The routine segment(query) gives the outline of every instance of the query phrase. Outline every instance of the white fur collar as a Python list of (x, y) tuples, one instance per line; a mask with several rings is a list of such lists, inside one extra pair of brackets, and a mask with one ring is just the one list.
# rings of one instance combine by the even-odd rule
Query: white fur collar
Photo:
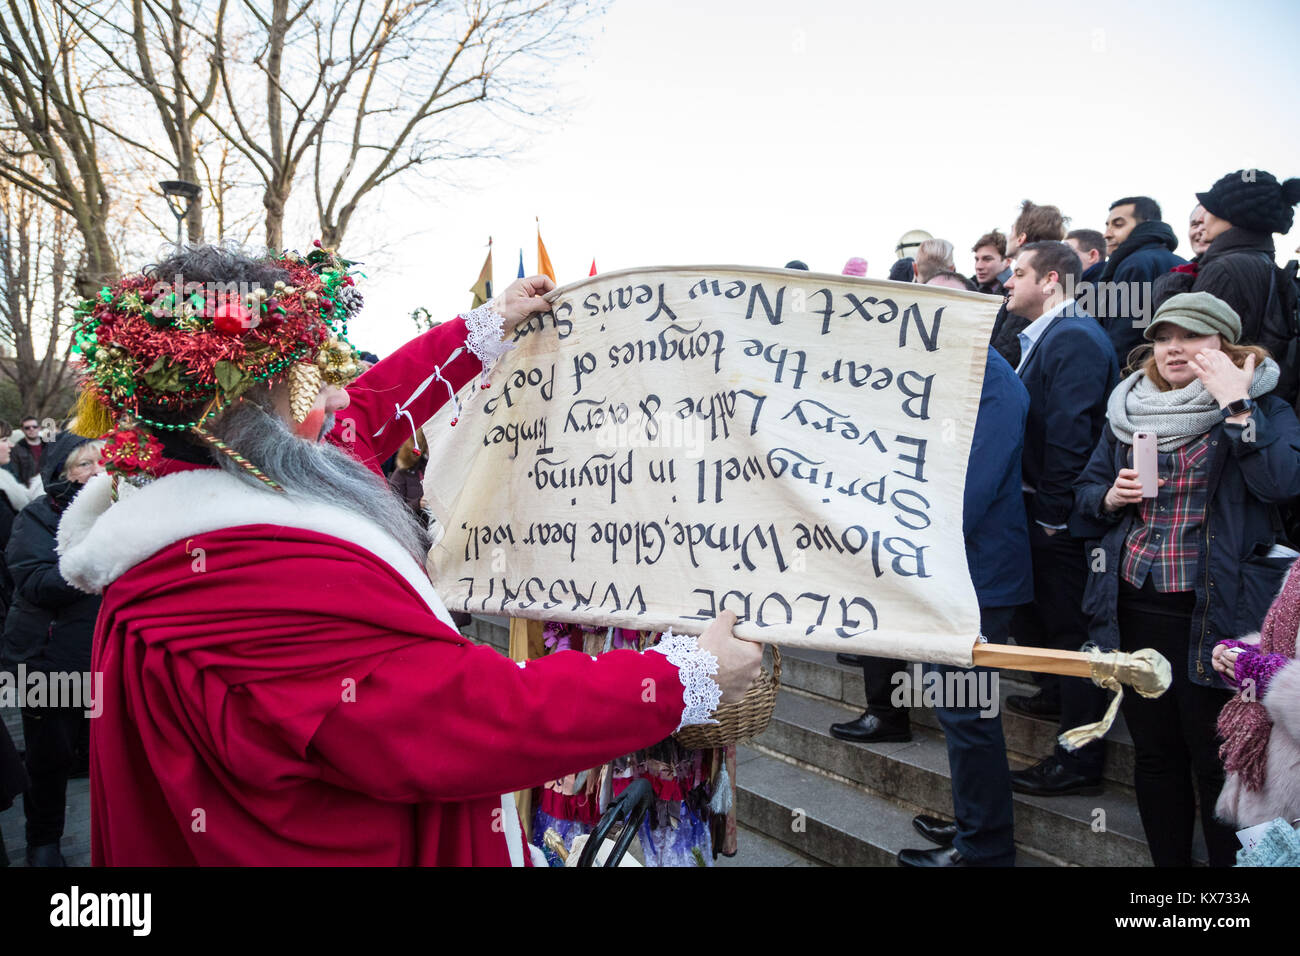
[(455, 629), (448, 611), (420, 566), (391, 535), (367, 518), (336, 506), (296, 501), (274, 490), (258, 488), (226, 472), (208, 469), (175, 473), (138, 488), (121, 481), (119, 502), (111, 501), (111, 479), (106, 474), (91, 478), (60, 519), (57, 535), (60, 570), (66, 580), (83, 591), (98, 593), (134, 566), (169, 545), (200, 534), (235, 527), (266, 523), (313, 531), (356, 544), (386, 563), (415, 589), (438, 618)]
[(21, 484), (7, 469), (0, 467), (0, 491), (8, 500), (15, 512), (22, 511), (36, 496), (26, 487)]

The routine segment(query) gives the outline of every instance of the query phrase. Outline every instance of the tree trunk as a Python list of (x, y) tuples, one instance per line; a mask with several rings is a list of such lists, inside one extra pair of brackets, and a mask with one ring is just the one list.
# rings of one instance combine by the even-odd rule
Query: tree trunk
[(288, 195), (288, 190), (281, 191), (269, 186), (264, 194), (263, 202), (266, 209), (266, 243), (269, 250), (278, 251), (283, 250), (283, 225), (285, 206)]
[[(204, 238), (202, 191), (199, 195), (189, 203), (185, 221), (187, 242), (192, 245), (203, 244)], [(193, 156), (193, 149), (189, 135), (184, 135), (185, 147), (179, 169), (180, 178), (185, 181), (198, 184), (198, 175)]]
[(77, 270), (75, 284), (77, 292), (82, 298), (94, 298), (104, 286), (113, 283), (121, 274), (108, 236), (105, 223), (101, 220), (90, 223), (79, 223), (84, 244), (83, 258)]

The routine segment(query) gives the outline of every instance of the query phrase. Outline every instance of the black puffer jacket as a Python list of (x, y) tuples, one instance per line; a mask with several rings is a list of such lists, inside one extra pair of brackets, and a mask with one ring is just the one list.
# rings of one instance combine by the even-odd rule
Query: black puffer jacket
[(3, 551), (9, 540), (13, 524), (18, 514), (30, 501), (31, 495), (6, 468), (0, 468), (0, 623), (12, 602), (13, 582), (3, 558)]
[(1224, 301), (1237, 312), (1242, 324), (1241, 344), (1254, 344), (1266, 348), (1282, 367), (1282, 377), (1273, 393), (1290, 403), (1294, 402), (1300, 389), (1300, 371), (1284, 362), (1288, 342), (1273, 330), (1283, 328), (1281, 298), (1275, 294), (1271, 320), (1265, 322), (1271, 284), (1276, 276), (1275, 249), (1271, 235), (1233, 227), (1214, 239), (1202, 258), (1191, 291), (1210, 293)]
[(42, 470), (47, 493), (27, 506), (15, 519), (4, 557), (14, 582), (14, 597), (5, 620), (2, 659), (10, 664), (25, 663), (29, 670), (56, 671), (89, 671), (91, 644), (101, 597), (81, 592), (60, 575), (55, 547), (58, 522), (64, 510), (83, 486), (58, 476), (69, 454), (87, 440), (74, 438), (47, 447), (47, 459)]
[(1021, 348), (1018, 334), (1031, 324), (1031, 320), (1009, 312), (1005, 300), (999, 310), (991, 335), (990, 344), (1014, 369), (1018, 367), (1021, 356)]

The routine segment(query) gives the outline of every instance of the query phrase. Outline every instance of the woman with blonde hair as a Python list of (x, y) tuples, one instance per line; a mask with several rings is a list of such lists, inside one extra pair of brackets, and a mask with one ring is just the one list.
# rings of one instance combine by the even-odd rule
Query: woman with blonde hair
[[(89, 675), (91, 668), (91, 643), (101, 598), (77, 589), (61, 575), (55, 537), (62, 515), (90, 478), (103, 470), (101, 457), (103, 442), (68, 435), (48, 448), (41, 474), (46, 492), (26, 506), (14, 520), (5, 555), (13, 581), (13, 601), (6, 616), (0, 656), (6, 663), (50, 675)], [(55, 698), (21, 708), (28, 786), (24, 794), (27, 845), (26, 861), (29, 866), (66, 866), (59, 844), (64, 830), (67, 781), (76, 772), (78, 744), (88, 728), (86, 701)], [(50, 686), (69, 687), (67, 680), (50, 677)], [(84, 678), (73, 683), (86, 687)]]
[[(1093, 640), (1103, 648), (1130, 651), (1152, 646), (1171, 662), (1174, 683), (1159, 699), (1125, 696), (1122, 706), (1136, 752), (1135, 785), (1141, 818), (1155, 866), (1191, 866), (1197, 793), (1211, 866), (1233, 865), (1236, 843), (1232, 830), (1214, 819), (1214, 805), (1225, 778), (1217, 753), (1216, 718), (1230, 695), (1214, 671), (1212, 656), (1216, 642), (1258, 629), (1288, 562), (1278, 557), (1278, 504), (1300, 494), (1300, 424), (1288, 404), (1272, 394), (1280, 369), (1263, 348), (1239, 346), (1241, 320), (1227, 304), (1206, 293), (1185, 293), (1166, 300), (1143, 335), (1155, 346), (1143, 367), (1120, 382), (1108, 402), (1108, 427), (1076, 485), (1071, 532), (1101, 540), (1089, 553), (1090, 574), (1084, 601)], [(1154, 433), (1158, 479), (1145, 495), (1133, 457), (1135, 433)]]

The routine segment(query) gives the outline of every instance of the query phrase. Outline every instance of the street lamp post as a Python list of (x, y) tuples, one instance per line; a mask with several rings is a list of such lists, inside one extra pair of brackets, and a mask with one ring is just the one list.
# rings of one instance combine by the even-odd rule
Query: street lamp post
[[(177, 222), (176, 253), (180, 253), (182, 246), (182, 225), (191, 206), (200, 197), (200, 188), (197, 184), (180, 180), (158, 182), (160, 187)], [(183, 205), (178, 201), (183, 200)]]

